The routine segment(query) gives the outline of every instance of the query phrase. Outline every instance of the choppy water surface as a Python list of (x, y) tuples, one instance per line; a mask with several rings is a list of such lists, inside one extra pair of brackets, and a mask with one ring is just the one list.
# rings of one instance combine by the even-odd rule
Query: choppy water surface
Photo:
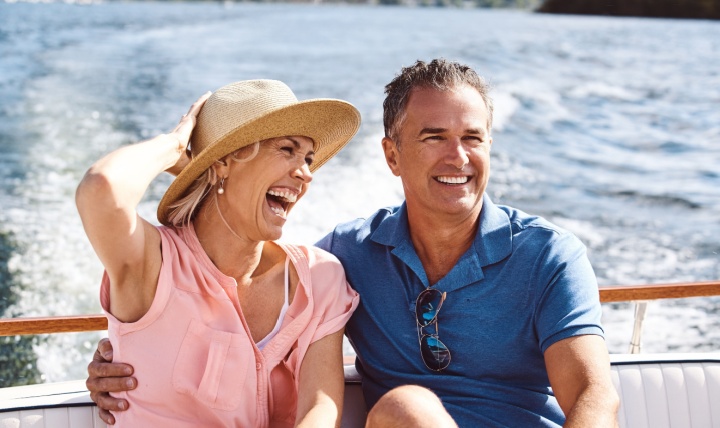
[[(494, 200), (540, 214), (576, 233), (587, 245), (601, 285), (720, 279), (720, 22), (622, 18), (555, 16), (506, 11), (339, 6), (308, 6), (199, 3), (120, 3), (89, 5), (0, 3), (0, 233), (14, 236), (9, 267), (15, 280), (24, 286), (19, 302), (8, 313), (32, 316), (99, 312), (97, 292), (101, 268), (83, 233), (73, 202), (74, 188), (90, 163), (110, 150), (170, 129), (198, 95), (238, 79), (273, 78), (287, 82), (300, 98), (337, 97), (352, 101), (361, 111), (365, 122), (351, 145), (316, 175), (312, 190), (294, 212), (285, 239), (311, 243), (338, 222), (371, 213), (377, 207), (401, 202), (401, 187), (381, 159), (383, 85), (405, 64), (441, 56), (471, 64), (492, 83), (497, 107), (490, 192)], [(720, 300), (716, 297), (654, 303), (650, 308), (644, 339), (644, 352), (720, 350)], [(94, 333), (52, 337), (49, 344), (37, 350), (47, 380), (81, 378), (97, 337)], [(632, 309), (629, 304), (605, 305), (604, 317), (611, 352), (624, 352), (631, 333)], [(149, 219), (170, 178), (164, 176), (153, 185), (139, 210)]]

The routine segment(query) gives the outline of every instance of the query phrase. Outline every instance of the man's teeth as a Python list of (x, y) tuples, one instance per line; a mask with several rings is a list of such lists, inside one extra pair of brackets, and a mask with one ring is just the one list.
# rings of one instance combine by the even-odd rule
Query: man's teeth
[(436, 179), (440, 182), (450, 184), (463, 184), (468, 182), (468, 178), (467, 176), (459, 177), (454, 177), (440, 176)]
[(273, 196), (282, 198), (283, 199), (288, 202), (292, 203), (296, 202), (297, 198), (297, 195), (289, 191), (285, 191), (269, 190), (268, 193), (269, 194)]

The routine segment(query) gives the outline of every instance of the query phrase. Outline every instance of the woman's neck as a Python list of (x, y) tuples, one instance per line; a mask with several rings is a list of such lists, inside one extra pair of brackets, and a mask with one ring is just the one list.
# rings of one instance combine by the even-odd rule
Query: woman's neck
[(252, 283), (252, 277), (263, 273), (261, 272), (268, 269), (263, 267), (267, 262), (263, 258), (266, 246), (264, 241), (254, 241), (231, 230), (226, 230), (231, 226), (220, 217), (213, 204), (206, 204), (200, 211), (193, 221), (193, 225), (198, 239), (203, 249), (214, 264), (223, 274), (235, 278), (239, 285)]

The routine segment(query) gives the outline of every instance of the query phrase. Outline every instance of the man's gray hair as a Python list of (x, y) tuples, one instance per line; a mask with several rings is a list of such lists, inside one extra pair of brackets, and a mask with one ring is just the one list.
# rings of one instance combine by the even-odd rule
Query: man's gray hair
[(418, 60), (413, 66), (403, 67), (401, 71), (385, 88), (386, 97), (383, 104), (384, 110), (384, 119), (385, 136), (399, 144), (399, 130), (404, 120), (408, 101), (413, 90), (417, 88), (430, 88), (442, 91), (452, 90), (463, 85), (469, 85), (477, 90), (485, 103), (488, 113), (488, 120), (487, 127), (489, 133), (492, 127), (493, 107), (492, 101), (488, 94), (489, 88), (485, 80), (481, 77), (469, 66), (439, 58), (428, 63)]

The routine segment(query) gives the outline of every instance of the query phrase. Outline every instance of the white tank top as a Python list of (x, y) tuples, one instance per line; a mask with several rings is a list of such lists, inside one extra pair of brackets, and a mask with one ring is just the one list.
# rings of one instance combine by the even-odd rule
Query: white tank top
[(285, 285), (285, 299), (284, 304), (282, 307), (276, 323), (272, 331), (268, 335), (258, 342), (257, 341), (256, 345), (261, 351), (269, 342), (279, 331), (285, 316), (287, 310), (289, 305), (288, 301), (289, 297), (289, 257), (286, 257), (285, 266), (284, 287)]

